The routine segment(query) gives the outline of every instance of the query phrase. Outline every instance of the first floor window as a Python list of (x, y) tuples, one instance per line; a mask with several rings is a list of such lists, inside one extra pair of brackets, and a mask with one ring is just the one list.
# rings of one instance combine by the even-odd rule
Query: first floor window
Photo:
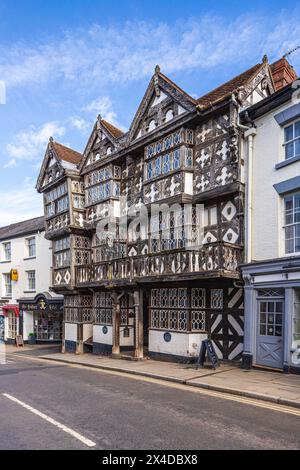
[(35, 271), (29, 271), (27, 272), (28, 280), (28, 289), (31, 290), (35, 290), (36, 286), (36, 284)]
[(284, 137), (285, 155), (285, 159), (287, 159), (300, 155), (300, 120), (298, 120), (298, 121), (284, 128)]
[(293, 323), (293, 346), (296, 347), (300, 348), (300, 290), (299, 288), (294, 290), (294, 302)]
[(11, 259), (11, 242), (5, 242), (4, 244), (3, 242), (3, 247), (4, 261), (10, 261)]
[(300, 192), (293, 194), (289, 195), (284, 198), (285, 224), (285, 254), (291, 253), (300, 252)]
[(149, 162), (147, 168), (147, 179), (153, 178), (152, 177), (153, 174), (152, 169), (152, 162)]
[(4, 292), (5, 296), (6, 296), (10, 297), (12, 294), (12, 284), (11, 277), (10, 273), (5, 273), (4, 275), (3, 273), (4, 288)]
[(27, 253), (28, 257), (35, 257), (36, 255), (36, 248), (35, 237), (33, 237), (26, 240), (27, 246)]
[(179, 149), (176, 149), (173, 153), (173, 169), (175, 170), (180, 168), (180, 153)]

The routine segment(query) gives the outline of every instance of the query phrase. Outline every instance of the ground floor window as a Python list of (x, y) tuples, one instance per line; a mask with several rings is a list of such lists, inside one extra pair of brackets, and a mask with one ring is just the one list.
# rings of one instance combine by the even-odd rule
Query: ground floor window
[(293, 321), (293, 347), (300, 347), (300, 288), (294, 290), (294, 302)]
[(62, 318), (60, 312), (50, 312), (47, 311), (43, 312), (34, 312), (34, 332), (37, 340), (44, 341), (60, 341), (62, 338)]
[(95, 321), (96, 324), (108, 325), (112, 325), (112, 301), (111, 294), (106, 292), (97, 292), (94, 296)]
[(151, 289), (150, 316), (150, 327), (156, 329), (182, 331), (206, 331), (206, 290), (203, 288), (168, 288), (158, 289)]
[(3, 341), (4, 340), (5, 332), (5, 323), (4, 316), (0, 316), (0, 341)]
[(18, 319), (14, 311), (8, 311), (8, 317), (7, 315), (8, 323), (8, 338), (11, 339), (15, 339), (18, 333)]
[(77, 323), (86, 323), (93, 322), (93, 299), (92, 295), (69, 295), (64, 297), (64, 321), (68, 322)]

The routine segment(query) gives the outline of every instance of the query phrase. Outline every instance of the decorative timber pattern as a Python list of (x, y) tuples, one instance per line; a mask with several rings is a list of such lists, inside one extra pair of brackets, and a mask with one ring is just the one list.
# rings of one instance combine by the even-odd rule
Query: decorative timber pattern
[[(141, 292), (144, 296), (144, 308), (149, 314), (149, 329), (195, 334), (208, 334), (214, 342), (219, 355), (225, 359), (238, 359), (242, 351), (243, 329), (243, 297), (241, 288), (234, 287), (240, 276), (238, 266), (243, 260), (244, 198), (243, 161), (240, 154), (242, 132), (239, 125), (238, 116), (240, 110), (273, 92), (273, 84), (268, 64), (265, 60), (229, 82), (197, 100), (186, 93), (160, 71), (157, 67), (128, 131), (124, 132), (98, 116), (82, 155), (57, 143), (50, 138), (36, 188), (44, 194), (46, 236), (53, 242), (53, 290), (65, 296), (65, 322), (111, 327), (113, 331), (113, 351), (118, 351), (120, 332), (117, 325), (135, 325), (134, 339), (137, 352), (141, 329), (136, 318)], [(148, 224), (146, 228), (137, 222), (134, 230), (131, 222), (144, 210)], [(155, 204), (169, 204), (171, 210), (166, 214), (160, 209), (154, 217), (151, 213)], [(203, 205), (201, 225), (195, 217), (199, 203)], [(183, 209), (187, 203), (191, 206), (190, 218), (185, 218)], [(124, 228), (123, 216), (129, 216)], [(110, 228), (112, 222), (115, 228), (113, 235)], [(77, 331), (82, 331), (80, 324)]]

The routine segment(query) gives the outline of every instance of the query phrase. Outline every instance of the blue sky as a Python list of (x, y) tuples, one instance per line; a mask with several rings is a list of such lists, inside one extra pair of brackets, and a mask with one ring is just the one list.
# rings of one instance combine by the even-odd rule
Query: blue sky
[[(61, 142), (82, 152), (98, 113), (124, 130), (128, 128), (157, 63), (161, 65), (161, 70), (185, 90), (197, 97), (261, 60), (264, 53), (268, 54), (271, 62), (290, 49), (300, 44), (300, 1), (241, 1), (159, 0), (112, 0), (108, 1), (96, 0), (0, 0), (0, 80), (6, 84), (6, 104), (0, 106), (0, 226), (42, 214), (42, 197), (36, 193), (34, 187), (40, 164), (50, 135)], [(296, 70), (300, 71), (300, 51), (289, 58)]]

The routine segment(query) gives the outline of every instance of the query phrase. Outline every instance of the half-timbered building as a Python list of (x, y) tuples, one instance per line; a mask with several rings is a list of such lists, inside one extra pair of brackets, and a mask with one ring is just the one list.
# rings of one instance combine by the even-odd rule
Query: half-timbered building
[[(243, 293), (238, 266), (243, 259), (244, 233), (244, 201), (245, 183), (242, 141), (243, 126), (239, 124), (239, 112), (274, 92), (275, 86), (268, 60), (265, 56), (262, 62), (198, 99), (193, 98), (162, 73), (157, 66), (128, 132), (123, 132), (99, 116), (82, 155), (50, 139), (37, 183), (37, 190), (44, 194), (46, 234), (53, 243), (53, 290), (64, 295), (64, 351), (82, 352), (90, 350), (98, 354), (112, 354), (115, 358), (126, 354), (138, 359), (148, 356), (160, 359), (187, 361), (196, 356), (202, 339), (210, 337), (213, 341), (219, 357), (228, 360), (240, 360), (243, 348)], [(145, 212), (148, 224), (141, 224), (138, 217)], [(202, 207), (201, 224), (197, 218), (197, 205)], [(152, 215), (153, 205), (160, 208)], [(115, 226), (113, 235), (109, 228)], [(168, 210), (161, 209), (167, 204)]]

